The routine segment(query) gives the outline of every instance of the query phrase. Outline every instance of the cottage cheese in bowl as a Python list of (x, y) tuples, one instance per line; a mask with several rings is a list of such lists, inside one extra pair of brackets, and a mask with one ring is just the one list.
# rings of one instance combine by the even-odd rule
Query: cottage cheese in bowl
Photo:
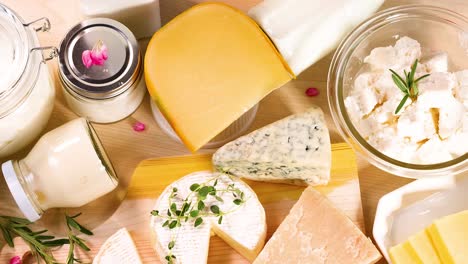
[[(448, 55), (443, 51), (433, 52), (423, 55), (420, 43), (416, 40), (406, 37), (401, 37), (393, 46), (379, 47), (372, 50), (364, 60), (364, 64), (344, 102), (350, 118), (359, 133), (373, 147), (389, 157), (403, 162), (415, 164), (432, 164), (446, 162), (461, 156), (468, 152), (468, 70), (450, 72)], [(423, 75), (430, 74), (416, 84), (420, 92), (415, 99), (406, 101), (400, 111), (396, 114), (396, 110), (405, 94), (399, 89), (392, 77), (391, 69), (402, 76), (411, 71), (411, 67), (417, 59), (419, 62), (416, 69), (415, 80)]]

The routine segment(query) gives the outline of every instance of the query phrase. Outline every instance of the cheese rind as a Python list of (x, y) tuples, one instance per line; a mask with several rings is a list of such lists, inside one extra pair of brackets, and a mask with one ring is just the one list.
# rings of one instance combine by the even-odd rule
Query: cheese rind
[(315, 263), (340, 264), (352, 263), (355, 264), (367, 264), (377, 262), (381, 257), (380, 253), (372, 243), (347, 216), (337, 209), (320, 193), (311, 187), (307, 187), (298, 201), (293, 207), (290, 213), (280, 225), (253, 264)]
[(106, 240), (93, 260), (93, 264), (126, 264), (130, 263), (135, 264), (141, 264), (142, 262), (138, 253), (135, 245), (127, 229), (126, 228), (122, 228)]
[(254, 21), (236, 9), (220, 3), (207, 3), (194, 6), (171, 21), (155, 33), (148, 46), (145, 58), (145, 78), (148, 90), (161, 111), (174, 130), (190, 150), (196, 151), (221, 132), (268, 94), (294, 77), (269, 39)]
[(323, 185), (328, 183), (330, 177), (331, 159), (331, 147), (329, 135), (322, 110), (317, 107), (312, 107), (306, 112), (290, 116), (266, 126), (221, 147), (213, 156), (213, 163), (218, 170), (237, 176), (259, 181), (265, 181), (295, 184)]
[[(218, 205), (221, 212), (231, 212), (223, 216), (222, 224), (217, 223), (218, 218), (214, 216), (204, 216), (202, 224), (195, 228), (193, 218), (186, 222), (182, 222), (182, 226), (171, 229), (162, 226), (166, 219), (161, 217), (152, 216), (150, 221), (154, 247), (162, 262), (168, 262), (164, 259), (169, 253), (168, 245), (170, 241), (176, 239), (172, 254), (176, 256), (175, 263), (187, 263), (194, 264), (207, 262), (210, 236), (212, 231), (246, 258), (252, 261), (258, 254), (265, 243), (266, 228), (265, 212), (254, 191), (245, 183), (234, 177), (222, 174), (206, 172), (198, 172), (186, 176), (168, 186), (159, 197), (154, 208), (164, 215), (169, 208), (169, 197), (172, 192), (173, 188), (177, 188), (177, 197), (172, 199), (179, 209), (190, 192), (190, 186), (195, 183), (201, 184), (218, 179), (217, 189), (226, 189), (229, 184), (233, 184), (237, 188), (244, 192), (246, 202), (238, 206), (233, 203), (234, 197), (229, 191), (218, 195), (223, 199), (223, 203), (218, 201), (210, 194), (204, 202), (207, 208), (214, 204)], [(192, 197), (190, 201), (196, 198)]]

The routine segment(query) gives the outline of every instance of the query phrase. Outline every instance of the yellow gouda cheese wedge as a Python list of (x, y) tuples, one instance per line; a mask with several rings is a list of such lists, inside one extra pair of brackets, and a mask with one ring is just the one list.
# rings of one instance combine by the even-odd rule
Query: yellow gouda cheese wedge
[(468, 263), (468, 210), (459, 213), (447, 216), (435, 221), (427, 230), (443, 264), (464, 264)]
[(171, 21), (156, 33), (150, 41), (145, 57), (145, 79), (150, 94), (172, 127), (190, 150), (195, 151), (203, 146), (271, 92), (295, 77), (269, 39), (254, 21), (236, 9), (220, 3), (208, 3), (194, 6)]

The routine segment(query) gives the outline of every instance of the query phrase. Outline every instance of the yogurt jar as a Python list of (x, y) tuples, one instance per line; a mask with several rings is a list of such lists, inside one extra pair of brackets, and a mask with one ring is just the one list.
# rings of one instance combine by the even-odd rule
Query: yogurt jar
[(118, 178), (108, 157), (94, 129), (86, 119), (80, 118), (63, 125), (45, 134), (37, 143), (26, 157), (20, 160), (11, 160), (2, 164), (2, 169), (5, 180), (19, 208), (30, 221), (37, 221), (48, 208), (69, 208), (80, 207), (114, 190), (118, 184)]
[[(23, 148), (34, 140), (46, 126), (53, 108), (55, 95), (55, 90), (45, 62), (57, 55), (57, 49), (52, 47), (39, 47), (36, 31), (47, 31), (51, 28), (49, 21), (45, 18), (27, 24), (13, 11), (0, 3), (0, 159), (15, 153)], [(49, 55), (44, 54), (47, 50), (51, 50)], [(43, 24), (38, 26), (42, 22)]]
[[(146, 92), (141, 60), (140, 50), (137, 42), (131, 31), (122, 24), (112, 19), (98, 18), (84, 21), (73, 27), (62, 41), (60, 47), (60, 53), (59, 74), (62, 85), (64, 96), (68, 105), (76, 114), (96, 123), (112, 123), (125, 118), (133, 113), (141, 103)], [(100, 56), (97, 62), (93, 56)]]

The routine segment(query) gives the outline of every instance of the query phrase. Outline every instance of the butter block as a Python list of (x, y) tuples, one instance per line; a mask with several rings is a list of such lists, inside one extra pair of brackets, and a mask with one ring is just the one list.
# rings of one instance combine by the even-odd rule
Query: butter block
[(424, 264), (418, 257), (416, 253), (412, 248), (409, 242), (407, 241), (405, 242), (397, 245), (391, 248), (389, 252), (393, 264)]
[(415, 235), (410, 237), (408, 241), (412, 249), (417, 256), (420, 261), (425, 264), (440, 264), (441, 262), (432, 244), (432, 242), (427, 231), (423, 230)]
[(240, 11), (221, 3), (207, 3), (197, 5), (181, 14), (155, 33), (148, 46), (144, 63), (146, 84), (152, 98), (174, 130), (190, 150), (196, 151), (216, 136), (271, 92), (291, 80), (294, 76), (267, 36), (254, 21)]
[(442, 263), (447, 264), (464, 264), (468, 263), (468, 210), (459, 213), (447, 216), (435, 221), (427, 230), (436, 249), (441, 259)]
[(368, 264), (377, 262), (381, 257), (380, 253), (372, 243), (350, 219), (339, 210), (335, 208), (327, 198), (309, 186), (303, 193), (298, 201), (291, 210), (290, 213), (280, 225), (253, 264), (312, 263), (345, 264)]

